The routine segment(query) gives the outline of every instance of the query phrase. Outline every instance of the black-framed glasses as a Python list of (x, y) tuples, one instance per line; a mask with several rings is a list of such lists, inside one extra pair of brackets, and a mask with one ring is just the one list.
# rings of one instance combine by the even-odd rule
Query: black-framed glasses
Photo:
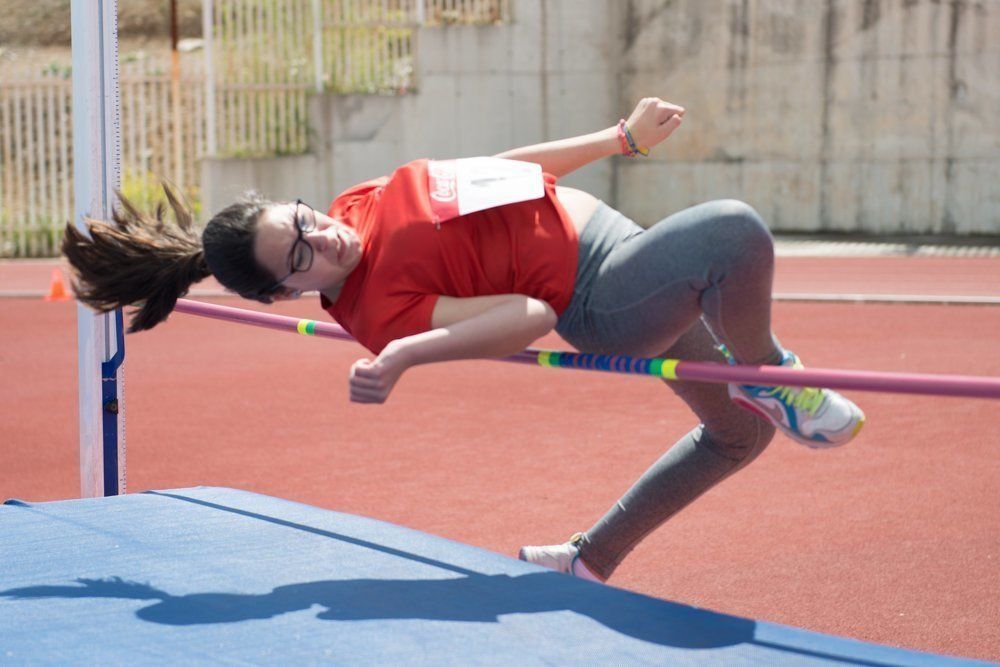
[(316, 230), (316, 217), (315, 210), (298, 198), (295, 205), (294, 216), (294, 223), (297, 233), (297, 237), (288, 256), (288, 262), (289, 272), (265, 290), (265, 294), (272, 292), (281, 286), (283, 282), (296, 273), (308, 271), (312, 265), (314, 257), (314, 250), (310, 243), (305, 239), (304, 234)]

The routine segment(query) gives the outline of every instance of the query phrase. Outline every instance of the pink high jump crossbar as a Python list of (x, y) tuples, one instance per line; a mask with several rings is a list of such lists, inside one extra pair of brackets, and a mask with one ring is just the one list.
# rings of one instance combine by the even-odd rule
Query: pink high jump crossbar
[[(529, 348), (519, 353), (499, 360), (558, 368), (569, 368), (658, 377), (668, 380), (683, 380), (718, 383), (736, 383), (773, 386), (823, 387), (828, 388), (878, 392), (1000, 399), (1000, 378), (975, 376), (835, 370), (814, 368), (800, 369), (772, 366), (752, 366), (653, 358), (637, 358), (620, 355), (601, 355)], [(345, 330), (336, 324), (265, 313), (180, 298), (174, 308), (177, 312), (314, 336), (350, 341), (354, 340)]]

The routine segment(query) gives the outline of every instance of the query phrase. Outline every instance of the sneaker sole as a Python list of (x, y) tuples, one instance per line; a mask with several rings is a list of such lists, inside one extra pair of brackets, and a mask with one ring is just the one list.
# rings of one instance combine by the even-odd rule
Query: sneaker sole
[(849, 437), (841, 442), (835, 442), (812, 440), (795, 434), (782, 425), (775, 423), (774, 419), (769, 415), (751, 403), (737, 396), (731, 396), (731, 401), (739, 407), (754, 414), (777, 427), (784, 434), (791, 439), (798, 443), (813, 449), (831, 449), (845, 445), (852, 441), (858, 434), (864, 425), (866, 418), (862, 415)]

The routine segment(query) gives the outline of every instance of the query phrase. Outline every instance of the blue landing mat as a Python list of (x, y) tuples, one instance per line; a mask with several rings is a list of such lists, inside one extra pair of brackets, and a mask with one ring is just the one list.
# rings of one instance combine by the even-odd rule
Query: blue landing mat
[(483, 550), (386, 523), (237, 490), (198, 487), (102, 499), (30, 504), (11, 501), (0, 510), (0, 664), (289, 664), (560, 665), (564, 664), (747, 665), (940, 665), (983, 664), (853, 641), (693, 608), (571, 578)]

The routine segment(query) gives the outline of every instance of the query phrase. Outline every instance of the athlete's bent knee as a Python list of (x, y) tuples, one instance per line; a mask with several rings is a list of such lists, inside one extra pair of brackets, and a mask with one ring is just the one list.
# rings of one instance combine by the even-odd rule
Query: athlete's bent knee
[(776, 430), (772, 424), (748, 413), (739, 419), (739, 424), (729, 424), (727, 429), (703, 430), (703, 444), (720, 456), (738, 462), (742, 465), (746, 465), (760, 454), (774, 438)]
[(768, 227), (756, 210), (747, 203), (733, 199), (713, 201), (716, 208), (718, 222), (722, 227), (722, 231), (729, 249), (742, 259), (748, 259), (756, 263), (773, 261), (774, 251), (773, 238)]

